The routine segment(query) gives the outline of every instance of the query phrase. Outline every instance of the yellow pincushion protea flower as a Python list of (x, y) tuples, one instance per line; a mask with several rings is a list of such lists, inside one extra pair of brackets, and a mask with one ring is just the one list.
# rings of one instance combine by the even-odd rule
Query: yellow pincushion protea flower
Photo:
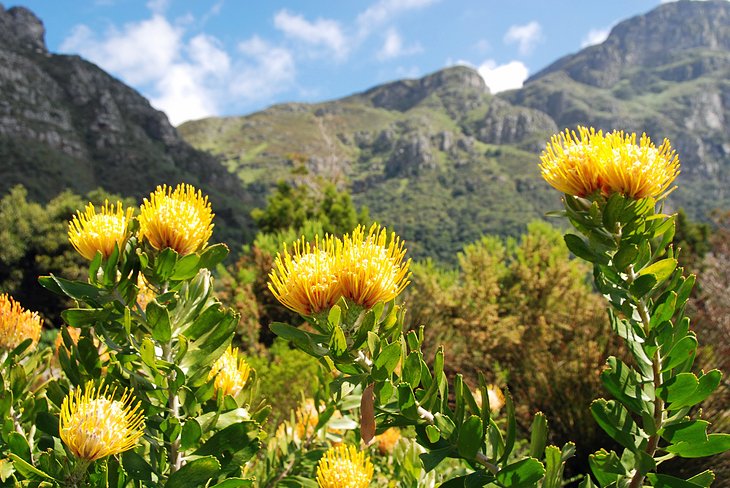
[(239, 349), (233, 350), (230, 345), (222, 356), (216, 361), (208, 376), (208, 380), (214, 380), (214, 387), (219, 395), (228, 395), (235, 396), (243, 389), (250, 375), (251, 369), (244, 357), (239, 357)]
[(112, 206), (106, 200), (98, 214), (92, 202), (88, 204), (84, 212), (78, 211), (69, 224), (68, 234), (70, 243), (86, 259), (93, 260), (97, 252), (101, 252), (104, 259), (108, 258), (113, 252), (115, 244), (121, 251), (128, 237), (128, 226), (133, 216), (133, 208), (128, 208), (124, 210), (121, 201)]
[(137, 294), (136, 301), (139, 306), (142, 310), (145, 310), (147, 306), (152, 300), (156, 298), (156, 294), (154, 291), (143, 277), (141, 273), (138, 277), (137, 282), (138, 293)]
[(604, 142), (601, 132), (596, 133), (594, 128), (578, 127), (578, 134), (567, 129), (563, 132), (552, 136), (540, 158), (541, 162), (540, 167), (543, 178), (552, 186), (563, 193), (583, 197), (591, 194), (602, 188), (601, 169), (603, 163), (597, 158), (597, 148)]
[(188, 184), (179, 184), (174, 190), (166, 185), (160, 186), (151, 194), (149, 199), (145, 198), (141, 208), (141, 212), (138, 219), (140, 224), (140, 238), (146, 239), (155, 249), (160, 250), (171, 248), (181, 255), (191, 254), (205, 247), (212, 234), (212, 225), (213, 214), (207, 196), (203, 197), (201, 191)]
[(657, 148), (646, 134), (642, 134), (638, 144), (636, 134), (626, 134), (622, 132), (613, 132), (606, 135), (599, 157), (604, 161), (603, 170), (603, 189), (605, 194), (619, 193), (625, 196), (637, 199), (652, 197), (657, 198), (667, 194), (670, 186), (679, 173), (679, 160), (667, 139)]
[(0, 349), (11, 350), (20, 345), (21, 343), (30, 338), (33, 341), (31, 347), (35, 347), (39, 340), (42, 327), (42, 321), (37, 312), (32, 312), (25, 309), (8, 294), (0, 294)]
[(140, 402), (136, 402), (131, 393), (125, 389), (120, 400), (113, 399), (116, 388), (109, 394), (106, 387), (102, 390), (95, 387), (90, 381), (85, 387), (83, 392), (78, 388), (67, 396), (62, 403), (60, 421), (60, 438), (77, 458), (90, 462), (111, 455), (118, 454), (134, 447), (143, 433), (145, 423)]
[(637, 145), (637, 134), (626, 134), (622, 131), (615, 131), (605, 134), (592, 128), (578, 127), (579, 135), (566, 129), (564, 132), (553, 136), (542, 154), (540, 167), (543, 178), (551, 185), (560, 191), (575, 196), (584, 197), (599, 191), (608, 196), (616, 192), (630, 198), (639, 199), (648, 197), (661, 198), (668, 193), (671, 184), (679, 174), (679, 160), (667, 139), (657, 148), (646, 134), (642, 135)]
[(366, 235), (364, 226), (359, 226), (349, 235), (345, 235), (342, 243), (336, 253), (337, 276), (342, 289), (342, 295), (367, 309), (380, 302), (387, 302), (399, 295), (408, 284), (410, 260), (403, 262), (405, 254), (404, 244), (394, 232), (388, 240), (387, 229), (373, 223)]
[(292, 254), (285, 246), (282, 253), (277, 253), (273, 269), (269, 275), (269, 288), (272, 293), (283, 305), (304, 316), (310, 316), (330, 308), (337, 302), (341, 295), (341, 288), (336, 275), (334, 254), (336, 240), (331, 236), (327, 235), (321, 242), (317, 236), (313, 247), (305, 242), (304, 238), (294, 244)]
[[(503, 393), (499, 387), (493, 384), (489, 384), (487, 388), (487, 394), (489, 402), (490, 410), (492, 413), (496, 413), (504, 406), (505, 402), (505, 398)], [(481, 390), (476, 390), (474, 393), (474, 398), (477, 405), (481, 408), (483, 402), (481, 392)]]
[[(67, 331), (71, 339), (74, 344), (78, 344), (79, 339), (81, 334), (81, 329), (76, 328), (72, 327), (66, 327), (66, 331)], [(60, 329), (55, 340), (55, 353), (57, 356), (61, 348), (67, 349), (63, 340), (63, 335)]]
[(320, 460), (317, 467), (316, 477), (319, 488), (365, 488), (369, 486), (373, 476), (374, 468), (368, 457), (362, 451), (358, 451), (352, 446), (341, 445), (329, 449)]
[(400, 429), (394, 427), (390, 427), (380, 434), (376, 438), (378, 449), (381, 455), (387, 455), (392, 453), (394, 448), (398, 441), (401, 437)]

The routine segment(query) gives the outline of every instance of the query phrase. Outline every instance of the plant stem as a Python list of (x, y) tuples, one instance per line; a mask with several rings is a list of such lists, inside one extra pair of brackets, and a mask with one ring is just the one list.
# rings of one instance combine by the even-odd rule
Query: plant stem
[[(179, 434), (178, 437), (171, 442), (169, 455), (170, 463), (170, 473), (172, 474), (181, 468), (183, 461), (180, 449), (181, 440)], [(168, 377), (168, 388), (169, 390), (168, 405), (171, 417), (179, 421), (180, 417), (179, 407), (180, 408), (178, 392), (173, 392), (170, 383), (174, 380), (175, 371), (171, 370)], [(168, 362), (172, 362), (172, 340), (163, 345), (163, 359)]]
[[(662, 398), (656, 393), (662, 383), (661, 369), (662, 359), (658, 346), (652, 357), (652, 366), (654, 393), (654, 412), (653, 419), (654, 423), (653, 430), (654, 434), (650, 436), (646, 449), (647, 454), (653, 458), (659, 443), (659, 431), (662, 426), (664, 418), (664, 406)], [(650, 317), (648, 307), (645, 300), (641, 297), (636, 304), (638, 313), (641, 319), (645, 335), (648, 337), (650, 333)], [(638, 469), (634, 474), (628, 488), (638, 488), (642, 486), (645, 476)], [(628, 272), (629, 282), (632, 282), (638, 277), (634, 271), (633, 266), (629, 266)]]

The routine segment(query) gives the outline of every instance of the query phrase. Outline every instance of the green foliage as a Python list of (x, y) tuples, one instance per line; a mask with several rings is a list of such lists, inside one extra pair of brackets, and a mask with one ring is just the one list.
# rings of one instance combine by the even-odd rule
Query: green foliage
[[(413, 283), (407, 294), (409, 323), (426, 325), (426, 349), (433, 351), (442, 344), (449, 357), (447, 371), (451, 375), (461, 372), (472, 386), (478, 384), (478, 373), (483, 372), (492, 382), (508, 384), (515, 400), (518, 424), (522, 433), (528, 432), (533, 412), (543, 411), (551, 421), (551, 441), (559, 445), (576, 438), (581, 440), (580, 462), (584, 462), (590, 448), (605, 445), (606, 437), (596, 429), (587, 407), (602, 389), (598, 374), (602, 368), (609, 349), (617, 345), (610, 338), (608, 324), (599, 297), (593, 291), (587, 279), (588, 267), (575, 260), (570, 261), (559, 231), (543, 222), (533, 222), (519, 241), (489, 236), (465, 247), (458, 257), (458, 269), (442, 269), (429, 261), (414, 265)], [(571, 402), (564, 402), (566, 392), (570, 392)]]
[[(82, 210), (86, 203), (81, 197), (69, 191), (63, 192), (44, 205), (30, 201), (24, 187), (16, 186), (0, 200), (0, 289), (11, 294), (28, 308), (40, 312), (47, 320), (56, 325), (60, 325), (59, 314), (70, 302), (62, 297), (49, 295), (38, 285), (37, 276), (55, 274), (77, 279), (85, 275), (84, 259), (77, 254), (68, 241), (68, 222), (77, 210)], [(96, 190), (87, 196), (96, 205), (102, 204), (105, 198), (115, 201), (116, 197), (101, 190)]]
[(290, 412), (294, 411), (299, 404), (302, 397), (307, 398), (314, 398), (320, 386), (320, 365), (308, 355), (296, 349), (292, 349), (286, 341), (276, 340), (269, 348), (256, 355), (250, 356), (247, 360), (257, 372), (258, 384), (257, 390), (260, 397), (265, 398), (272, 407), (268, 429), (273, 430), (284, 420), (289, 418)]
[(602, 450), (592, 457), (592, 471), (601, 488), (616, 483), (636, 488), (648, 480), (655, 486), (693, 486), (678, 478), (657, 473), (659, 464), (673, 457), (694, 458), (721, 453), (730, 449), (730, 434), (707, 434), (708, 422), (691, 420), (690, 409), (704, 400), (719, 386), (722, 374), (716, 369), (696, 374), (692, 372), (697, 346), (695, 334), (689, 330), (690, 319), (685, 315), (685, 307), (695, 282), (694, 275), (686, 277), (678, 266), (671, 243), (675, 233), (675, 216), (665, 215), (656, 210), (657, 203), (651, 198), (633, 200), (614, 193), (608, 198), (601, 196), (585, 199), (566, 195), (564, 200), (567, 218), (584, 237), (566, 238), (566, 243), (574, 253), (593, 263), (595, 284), (611, 304), (610, 314), (612, 329), (623, 339), (633, 358), (632, 367), (611, 357), (601, 379), (616, 400), (597, 399), (590, 408), (598, 424), (624, 448), (622, 456)]
[(267, 234), (271, 234), (289, 229), (302, 229), (307, 222), (318, 222), (324, 232), (332, 234), (342, 234), (351, 230), (359, 223), (368, 223), (368, 213), (365, 207), (358, 213), (348, 192), (339, 190), (334, 183), (316, 179), (312, 187), (306, 184), (295, 186), (283, 181), (279, 181), (274, 192), (268, 197), (267, 206), (263, 209), (256, 209), (252, 211), (252, 216), (260, 232)]

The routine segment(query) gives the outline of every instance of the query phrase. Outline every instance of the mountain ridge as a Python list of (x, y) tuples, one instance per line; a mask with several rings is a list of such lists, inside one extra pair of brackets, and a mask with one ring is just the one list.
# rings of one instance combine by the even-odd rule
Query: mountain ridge
[(477, 72), (465, 66), (450, 67), (414, 80), (397, 80), (336, 100), (317, 103), (285, 103), (243, 116), (210, 118), (185, 123), (176, 129), (136, 91), (79, 57), (53, 54), (45, 49), (43, 24), (27, 8), (0, 9), (0, 124), (0, 190), (22, 182), (36, 199), (44, 200), (67, 186), (81, 193), (100, 185), (108, 190), (139, 197), (158, 184), (187, 180), (209, 193), (232, 242), (243, 242), (253, 234), (249, 210), (265, 204), (267, 195), (279, 179), (307, 185), (321, 175), (351, 189), (356, 204), (369, 206), (371, 216), (398, 231), (408, 242), (414, 256), (452, 260), (462, 246), (486, 233), (518, 235), (527, 223), (559, 205), (558, 196), (539, 178), (538, 155), (552, 133), (581, 124), (607, 130), (646, 131), (657, 143), (668, 136), (679, 153), (684, 167), (670, 206), (685, 206), (691, 215), (699, 218), (715, 207), (729, 207), (730, 136), (725, 129), (730, 118), (730, 14), (730, 1), (668, 3), (616, 25), (605, 42), (562, 58), (529, 78), (521, 89), (492, 95)]

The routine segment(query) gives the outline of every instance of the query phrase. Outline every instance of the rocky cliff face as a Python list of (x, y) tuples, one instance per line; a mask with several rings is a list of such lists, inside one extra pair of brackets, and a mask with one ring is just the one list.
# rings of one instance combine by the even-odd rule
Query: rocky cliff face
[(67, 187), (81, 194), (98, 187), (125, 195), (141, 197), (161, 183), (175, 184), (182, 181), (198, 185), (211, 195), (219, 214), (229, 221), (231, 230), (242, 225), (237, 215), (247, 213), (235, 197), (243, 197), (242, 189), (214, 157), (190, 147), (169, 123), (164, 113), (154, 109), (141, 95), (92, 64), (76, 56), (65, 56), (49, 53), (45, 47), (43, 23), (31, 12), (21, 6), (5, 10), (0, 4), (0, 175), (0, 192), (20, 183), (24, 184), (33, 198), (46, 201)]

